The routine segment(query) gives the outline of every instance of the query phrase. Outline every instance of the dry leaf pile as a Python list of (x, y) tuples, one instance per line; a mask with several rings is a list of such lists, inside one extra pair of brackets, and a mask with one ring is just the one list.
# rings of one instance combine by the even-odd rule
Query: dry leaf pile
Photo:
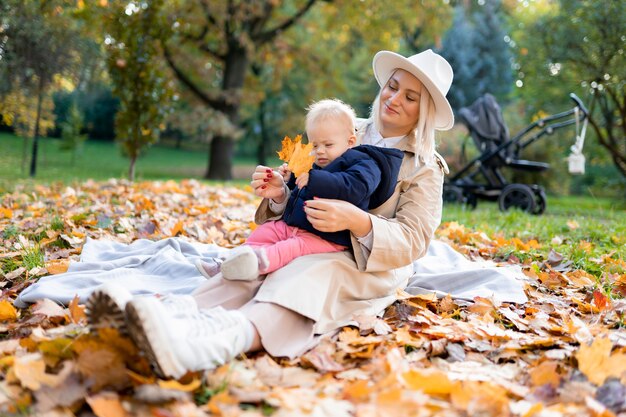
[[(281, 416), (524, 416), (626, 416), (626, 338), (625, 323), (626, 263), (607, 254), (596, 261), (603, 271), (604, 286), (595, 276), (574, 267), (554, 251), (545, 259), (534, 258), (522, 265), (529, 302), (522, 306), (477, 297), (473, 303), (400, 293), (398, 301), (386, 310), (384, 317), (354, 317), (358, 324), (323, 339), (318, 346), (298, 359), (272, 358), (264, 353), (241, 358), (210, 372), (189, 374), (177, 382), (158, 379), (131, 341), (110, 328), (93, 333), (86, 324), (83, 306), (74, 301), (66, 307), (45, 299), (26, 309), (15, 309), (11, 302), (20, 291), (41, 276), (64, 272), (69, 262), (77, 260), (86, 238), (131, 242), (138, 238), (159, 239), (172, 236), (226, 246), (240, 245), (249, 232), (257, 200), (245, 189), (203, 186), (196, 181), (131, 183), (112, 181), (100, 183), (89, 182), (73, 187), (37, 187), (32, 193), (19, 189), (0, 198), (0, 251), (2, 296), (0, 300), (0, 415), (79, 416)], [(439, 229), (437, 236), (474, 260), (497, 262), (498, 249), (507, 245), (527, 252), (543, 243), (488, 235), (451, 222)]]

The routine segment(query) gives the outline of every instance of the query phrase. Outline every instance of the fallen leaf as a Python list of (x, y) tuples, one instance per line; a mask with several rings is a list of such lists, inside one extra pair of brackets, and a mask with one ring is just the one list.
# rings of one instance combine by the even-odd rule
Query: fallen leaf
[(103, 392), (96, 395), (87, 397), (86, 400), (94, 413), (98, 417), (124, 417), (128, 416), (117, 394), (113, 392)]
[(34, 353), (15, 358), (13, 369), (18, 380), (20, 381), (21, 385), (34, 391), (38, 390), (43, 386), (56, 387), (63, 383), (67, 379), (73, 368), (72, 362), (66, 361), (62, 370), (57, 374), (50, 374), (46, 372), (46, 365), (40, 353)]
[(66, 317), (67, 313), (66, 309), (62, 307), (53, 301), (49, 299), (45, 298), (38, 301), (31, 307), (32, 314), (45, 316), (47, 318), (62, 318)]
[(450, 381), (446, 373), (438, 370), (428, 368), (430, 369), (417, 369), (411, 370), (402, 374), (402, 377), (407, 387), (411, 389), (419, 390), (427, 394), (450, 394), (455, 386), (455, 382)]
[(175, 380), (158, 380), (158, 385), (162, 388), (181, 391), (186, 392), (192, 392), (196, 390), (201, 386), (202, 382), (199, 378), (195, 378), (187, 384), (183, 384)]
[(87, 319), (85, 311), (85, 305), (79, 305), (79, 298), (77, 294), (69, 304), (68, 308), (70, 315), (71, 321), (74, 323), (86, 323)]
[(67, 272), (70, 263), (70, 259), (58, 259), (56, 260), (48, 261), (45, 266), (49, 274), (54, 275), (63, 273)]
[(593, 383), (597, 385), (602, 385), (608, 377), (613, 377), (620, 378), (626, 371), (626, 354), (622, 353), (617, 353), (611, 354), (612, 344), (608, 337), (596, 337), (591, 345), (581, 345), (575, 356), (578, 361), (578, 369)]
[(13, 305), (9, 301), (3, 300), (4, 301), (0, 301), (0, 321), (13, 321), (17, 319), (17, 311)]
[(533, 386), (541, 386), (547, 384), (549, 384), (556, 388), (560, 383), (560, 376), (556, 371), (557, 367), (557, 363), (552, 361), (545, 361), (540, 364), (531, 368), (529, 372), (531, 378), (531, 382)]

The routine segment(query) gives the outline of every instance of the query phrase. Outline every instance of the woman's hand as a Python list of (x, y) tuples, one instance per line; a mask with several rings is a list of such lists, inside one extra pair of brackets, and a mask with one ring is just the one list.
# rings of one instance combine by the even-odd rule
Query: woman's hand
[(348, 202), (342, 200), (330, 199), (316, 199), (306, 201), (304, 209), (308, 220), (316, 230), (324, 232), (334, 232), (344, 230), (348, 230), (357, 237), (361, 237), (366, 235), (371, 231), (372, 225), (368, 213)]
[(260, 197), (272, 199), (277, 203), (282, 203), (285, 199), (285, 192), (284, 185), (285, 183), (282, 176), (279, 172), (275, 171), (268, 167), (258, 165), (252, 175), (251, 187), (252, 187), (255, 194)]

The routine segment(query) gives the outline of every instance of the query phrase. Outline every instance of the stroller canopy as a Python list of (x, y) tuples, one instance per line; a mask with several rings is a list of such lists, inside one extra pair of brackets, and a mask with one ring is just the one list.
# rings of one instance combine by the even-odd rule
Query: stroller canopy
[(471, 106), (460, 109), (459, 114), (461, 121), (465, 123), (469, 130), (477, 133), (481, 138), (497, 142), (503, 142), (507, 140), (509, 136), (508, 128), (506, 126), (503, 119), (501, 110), (495, 99), (492, 95), (487, 93), (475, 101)]

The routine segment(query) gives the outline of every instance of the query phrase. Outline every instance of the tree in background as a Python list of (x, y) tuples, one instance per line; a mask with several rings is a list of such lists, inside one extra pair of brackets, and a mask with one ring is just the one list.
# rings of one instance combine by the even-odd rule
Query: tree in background
[(500, 103), (506, 100), (513, 86), (512, 61), (512, 54), (509, 46), (505, 40), (506, 34), (499, 0), (492, 0), (476, 6), (460, 5), (455, 8), (454, 23), (445, 36), (441, 53), (452, 64), (455, 74), (450, 94), (451, 105), (456, 110), (471, 104), (478, 98), (487, 93), (494, 95)]
[(71, 18), (71, 11), (65, 8), (66, 4), (62, 0), (42, 2), (31, 0), (7, 0), (1, 5), (0, 30), (2, 37), (0, 48), (0, 93), (3, 93), (0, 102), (0, 111), (4, 116), (6, 122), (16, 122), (19, 132), (31, 134), (33, 138), (31, 154), (30, 177), (36, 176), (39, 139), (40, 134), (48, 129), (50, 120), (47, 116), (51, 111), (50, 92), (56, 77), (71, 69), (75, 61), (75, 42), (77, 34)]
[(441, 53), (447, 59), (454, 71), (453, 83), (448, 95), (449, 100), (453, 109), (457, 110), (470, 104), (480, 96), (477, 80), (478, 64), (479, 57), (474, 42), (474, 32), (466, 17), (466, 12), (465, 8), (458, 5), (455, 9), (454, 19), (451, 27), (444, 37), (442, 46)]
[(242, 101), (244, 83), (251, 64), (255, 59), (255, 51), (263, 45), (268, 44), (301, 19), (317, 0), (307, 0), (303, 2), (285, 2), (279, 5), (277, 1), (269, 0), (251, 2), (213, 1), (197, 0), (185, 4), (175, 12), (174, 36), (165, 49), (165, 57), (179, 81), (209, 107), (226, 115), (233, 127), (215, 135), (211, 142), (209, 165), (205, 177), (216, 179), (230, 179), (232, 175), (232, 153), (235, 136), (239, 127), (239, 112)]
[[(243, 103), (241, 116), (249, 135), (246, 140), (255, 139), (257, 159), (261, 164), (265, 157), (273, 155), (285, 133), (292, 136), (303, 131), (303, 121), (306, 107), (313, 101), (328, 97), (336, 97), (350, 103), (360, 117), (367, 117), (378, 87), (371, 69), (371, 61), (376, 52), (384, 49), (396, 51), (407, 55), (440, 45), (440, 35), (449, 27), (452, 8), (436, 0), (426, 0), (419, 2), (411, 0), (397, 0), (392, 7), (383, 2), (355, 2), (351, 0), (337, 0), (320, 4), (307, 12), (307, 18), (303, 19), (288, 32), (273, 42), (257, 50), (255, 66), (246, 81), (247, 95), (255, 97)], [(252, 148), (242, 140), (239, 149), (243, 151)]]
[(588, 0), (562, 1), (527, 17), (518, 43), (520, 70), (519, 78), (524, 84), (520, 92), (533, 106), (534, 112), (556, 105), (564, 106), (569, 92), (576, 92), (584, 99), (591, 111), (590, 125), (600, 144), (610, 155), (613, 164), (622, 176), (622, 182), (626, 177), (626, 107), (624, 39), (626, 11), (619, 2), (598, 2)]
[(61, 125), (61, 139), (62, 137), (61, 150), (71, 151), (71, 161), (72, 165), (75, 165), (76, 157), (81, 151), (84, 143), (87, 137), (82, 131), (84, 126), (84, 119), (82, 113), (75, 103), (70, 108), (68, 112), (67, 118)]
[(158, 140), (160, 131), (165, 128), (164, 122), (171, 105), (170, 101), (172, 92), (159, 60), (161, 41), (167, 37), (167, 27), (163, 7), (163, 0), (155, 0), (148, 2), (123, 2), (109, 3), (105, 11), (105, 25), (107, 36), (105, 42), (108, 46), (108, 66), (114, 88), (113, 92), (120, 100), (120, 107), (115, 119), (116, 140), (120, 143), (124, 152), (130, 159), (128, 175), (130, 180), (134, 180), (136, 160), (147, 148)]

